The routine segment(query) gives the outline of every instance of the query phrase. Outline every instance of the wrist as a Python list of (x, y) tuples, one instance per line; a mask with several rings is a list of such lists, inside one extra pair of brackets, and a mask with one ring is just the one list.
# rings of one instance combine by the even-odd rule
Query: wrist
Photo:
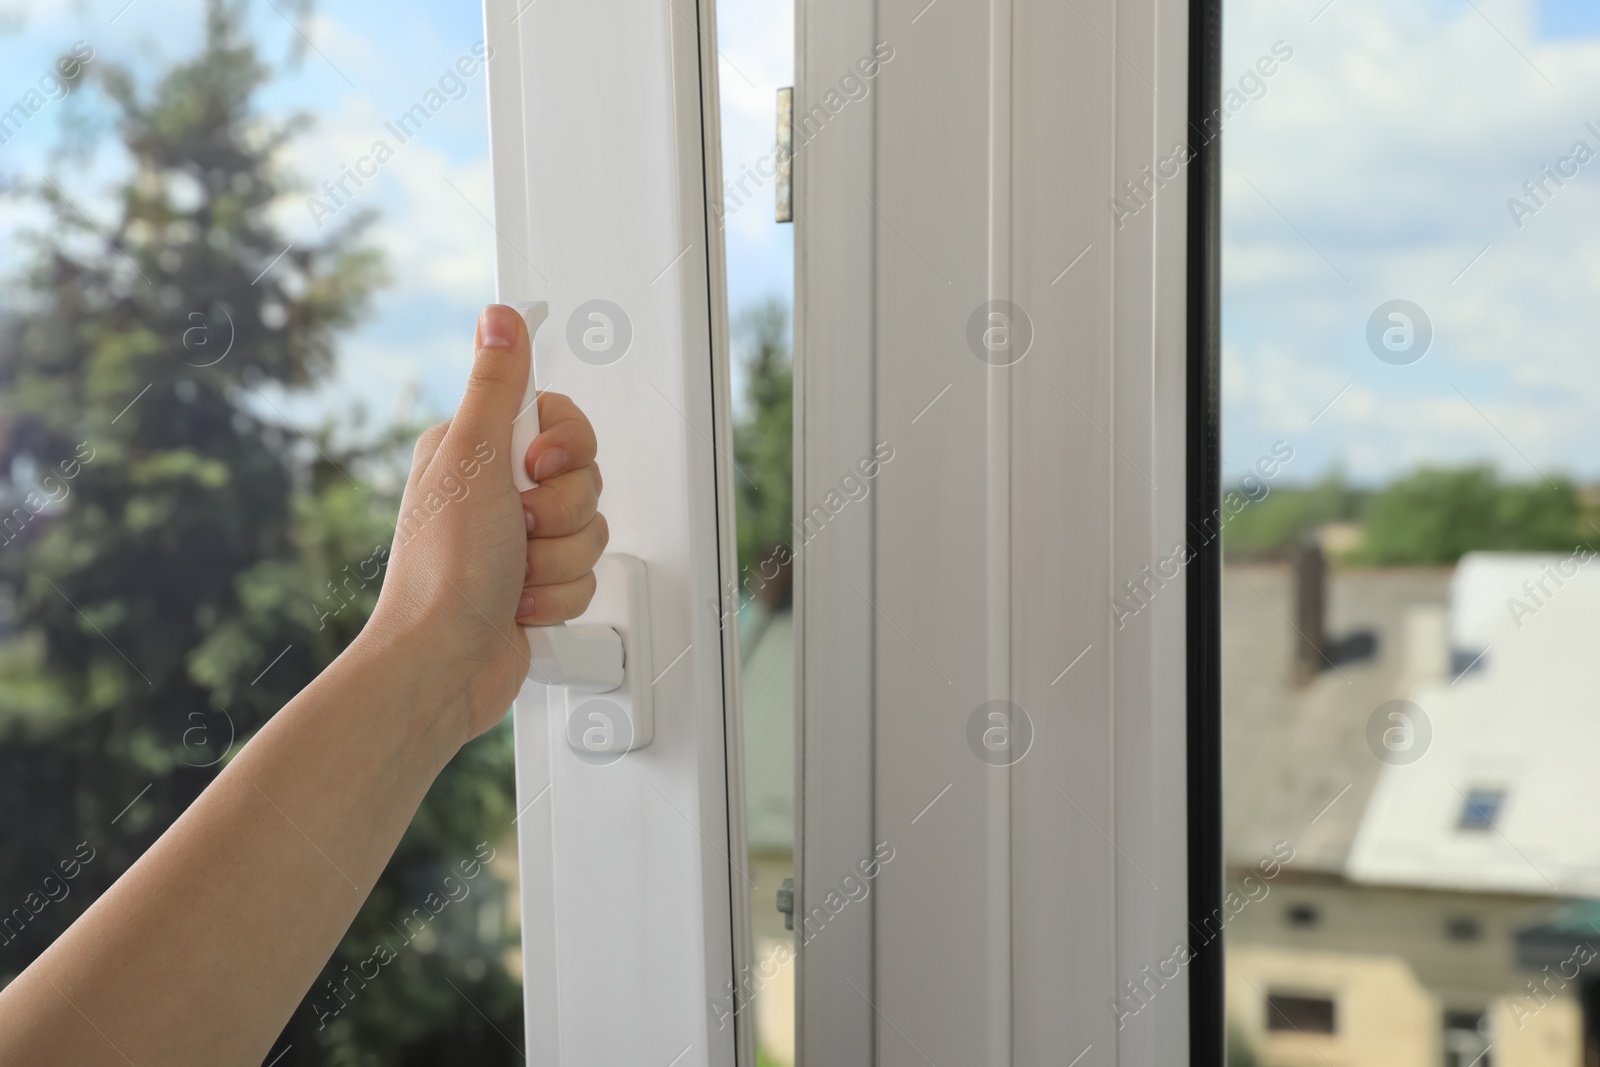
[(419, 756), (433, 764), (435, 772), (442, 769), (470, 737), (469, 679), (459, 658), (450, 656), (442, 642), (423, 625), (398, 625), (376, 614), (339, 658), (350, 660), (353, 667), (367, 677), (386, 698), (388, 709), (384, 714), (385, 728), (403, 731), (413, 743)]

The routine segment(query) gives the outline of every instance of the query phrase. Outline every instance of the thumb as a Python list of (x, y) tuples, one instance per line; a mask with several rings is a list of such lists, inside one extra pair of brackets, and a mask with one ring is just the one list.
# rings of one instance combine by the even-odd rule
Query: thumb
[(486, 441), (496, 452), (496, 463), (509, 464), (513, 421), (523, 400), (531, 365), (530, 341), (521, 315), (509, 306), (492, 304), (485, 307), (478, 322), (475, 357), (463, 399), (447, 433), (446, 441), (470, 449)]

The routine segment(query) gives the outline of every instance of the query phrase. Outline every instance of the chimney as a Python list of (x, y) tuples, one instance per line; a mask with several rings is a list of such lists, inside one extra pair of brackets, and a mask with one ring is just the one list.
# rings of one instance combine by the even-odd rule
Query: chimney
[(1327, 568), (1325, 554), (1317, 541), (1307, 538), (1295, 544), (1291, 550), (1290, 563), (1295, 589), (1295, 625), (1298, 630), (1293, 660), (1294, 674), (1298, 680), (1309, 681), (1327, 666), (1328, 643), (1326, 629)]

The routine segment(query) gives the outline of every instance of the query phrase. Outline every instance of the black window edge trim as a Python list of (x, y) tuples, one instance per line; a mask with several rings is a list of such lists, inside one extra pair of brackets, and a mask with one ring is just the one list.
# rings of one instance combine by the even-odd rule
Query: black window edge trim
[(1205, 917), (1217, 915), (1222, 905), (1224, 885), (1221, 791), (1221, 538), (1204, 536), (1221, 501), (1220, 408), (1220, 138), (1210, 135), (1221, 106), (1221, 0), (1189, 0), (1188, 139), (1191, 151), (1187, 191), (1186, 309), (1187, 415), (1186, 510), (1193, 556), (1187, 568), (1186, 666), (1188, 919), (1194, 955), (1189, 966), (1190, 1064), (1194, 1067), (1222, 1067), (1225, 1061), (1224, 964), (1222, 937), (1202, 944)]

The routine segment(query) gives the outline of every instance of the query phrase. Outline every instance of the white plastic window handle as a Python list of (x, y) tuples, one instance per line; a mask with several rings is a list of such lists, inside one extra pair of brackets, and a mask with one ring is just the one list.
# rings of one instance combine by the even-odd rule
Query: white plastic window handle
[[(542, 683), (592, 693), (612, 692), (622, 685), (625, 675), (623, 638), (610, 626), (560, 624), (549, 626), (525, 627), (531, 654), (529, 678)], [(526, 460), (528, 448), (540, 432), (535, 375), (531, 364), (524, 398), (512, 428), (511, 450), (514, 482), (519, 491), (531, 490), (536, 484), (528, 474)], [(530, 342), (548, 315), (548, 304), (542, 301), (517, 306), (527, 325)]]
[[(540, 431), (538, 408), (535, 363), (531, 362), (524, 396), (512, 428), (513, 480), (519, 492), (531, 490), (536, 484), (528, 473), (526, 462), (527, 450)], [(539, 327), (548, 317), (549, 307), (547, 302), (540, 301), (514, 306), (524, 319), (530, 339), (530, 352)]]

